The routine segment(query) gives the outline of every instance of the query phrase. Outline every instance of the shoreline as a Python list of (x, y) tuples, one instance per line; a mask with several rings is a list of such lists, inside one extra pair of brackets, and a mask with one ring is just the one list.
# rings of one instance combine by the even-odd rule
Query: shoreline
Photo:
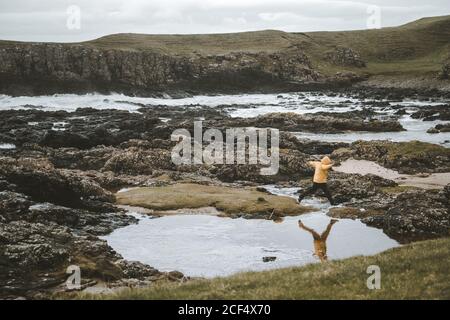
[(435, 75), (417, 76), (408, 76), (400, 75), (396, 76), (388, 75), (371, 75), (371, 76), (351, 81), (350, 83), (346, 80), (326, 79), (320, 82), (291, 83), (279, 85), (259, 86), (250, 89), (242, 90), (241, 88), (199, 89), (184, 87), (178, 87), (155, 90), (154, 89), (130, 87), (130, 88), (109, 86), (106, 88), (89, 86), (85, 88), (73, 88), (67, 87), (58, 89), (58, 87), (52, 89), (52, 84), (42, 87), (46, 89), (39, 89), (25, 83), (17, 84), (17, 89), (15, 83), (9, 84), (11, 89), (3, 89), (0, 85), (0, 95), (4, 95), (14, 97), (31, 97), (70, 94), (80, 95), (99, 94), (107, 95), (120, 94), (133, 97), (152, 98), (162, 98), (177, 99), (203, 95), (207, 96), (230, 95), (259, 94), (277, 94), (314, 91), (317, 92), (347, 92), (358, 91), (365, 92), (372, 96), (378, 96), (381, 94), (402, 96), (406, 97), (410, 96), (419, 95), (425, 97), (434, 97), (440, 95), (450, 99), (450, 80), (438, 80)]

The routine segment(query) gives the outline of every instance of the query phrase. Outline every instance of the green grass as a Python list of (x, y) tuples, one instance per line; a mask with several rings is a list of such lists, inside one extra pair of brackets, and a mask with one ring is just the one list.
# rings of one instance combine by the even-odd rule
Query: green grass
[[(147, 289), (127, 289), (112, 295), (94, 295), (78, 294), (68, 298), (87, 299), (450, 299), (450, 238), (447, 238), (416, 243), (393, 249), (371, 257), (356, 257), (344, 260), (327, 262), (322, 264), (313, 264), (302, 267), (260, 272), (244, 273), (225, 278), (218, 278), (210, 280), (193, 280), (183, 284), (162, 282)], [(366, 272), (369, 265), (378, 265), (381, 270), (381, 290), (369, 290), (365, 284), (369, 276)]]
[(166, 210), (193, 209), (208, 207), (213, 207), (227, 214), (236, 214), (240, 213), (253, 214), (267, 213), (268, 217), (272, 210), (274, 214), (282, 216), (291, 215), (299, 215), (312, 210), (311, 208), (303, 206), (299, 206), (293, 198), (289, 197), (272, 195), (258, 191), (254, 188), (234, 188), (230, 187), (185, 183), (180, 183), (161, 187), (145, 187), (132, 189), (128, 191), (116, 194), (117, 204), (136, 206), (156, 210), (161, 213)]

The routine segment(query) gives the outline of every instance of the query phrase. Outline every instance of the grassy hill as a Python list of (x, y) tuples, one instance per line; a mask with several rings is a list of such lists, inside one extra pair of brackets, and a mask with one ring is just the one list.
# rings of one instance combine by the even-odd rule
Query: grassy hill
[[(450, 92), (450, 81), (438, 79), (438, 73), (444, 69), (444, 61), (450, 58), (450, 16), (421, 19), (402, 26), (372, 30), (333, 32), (290, 33), (273, 30), (224, 34), (174, 35), (116, 34), (81, 43), (26, 43), (10, 41), (0, 41), (0, 92), (16, 95), (48, 94), (66, 92), (119, 92), (138, 95), (164, 91), (215, 92), (270, 92), (284, 90), (310, 90), (316, 88), (347, 86), (364, 79), (370, 78), (362, 85), (399, 88), (434, 89)], [(445, 71), (440, 78), (445, 78), (449, 72)]]
[(290, 33), (272, 30), (239, 33), (192, 35), (163, 35), (121, 34), (111, 35), (83, 43), (98, 48), (112, 48), (130, 50), (153, 50), (176, 55), (214, 55), (227, 54), (231, 52), (273, 52), (296, 47), (305, 51), (314, 63), (315, 67), (320, 71), (329, 74), (342, 70), (342, 67), (337, 67), (328, 63), (324, 54), (336, 47), (349, 47), (359, 52), (363, 60), (368, 61), (368, 67), (363, 69), (345, 68), (354, 71), (371, 74), (422, 73), (441, 70), (442, 61), (450, 55), (450, 16), (445, 16), (420, 19), (402, 26), (370, 30), (333, 32)]
[[(450, 275), (448, 267), (450, 263), (450, 238), (415, 243), (394, 249), (369, 257), (356, 257), (344, 260), (328, 262), (323, 264), (313, 264), (302, 267), (260, 272), (243, 273), (231, 277), (208, 280), (195, 280), (183, 284), (162, 282), (147, 289), (128, 289), (113, 295), (102, 296), (79, 294), (71, 297), (82, 299), (450, 299)], [(366, 268), (371, 265), (378, 265), (381, 270), (381, 290), (368, 290), (366, 283), (368, 276)]]

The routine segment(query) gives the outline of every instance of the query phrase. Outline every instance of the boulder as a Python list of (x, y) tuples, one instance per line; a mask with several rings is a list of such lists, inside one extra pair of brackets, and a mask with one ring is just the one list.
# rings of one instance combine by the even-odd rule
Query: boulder
[(450, 208), (448, 200), (448, 191), (449, 185), (443, 192), (432, 191), (415, 190), (399, 194), (391, 203), (385, 214), (364, 218), (363, 222), (375, 227), (382, 228), (385, 233), (401, 242), (406, 242), (448, 236), (450, 233)]
[(18, 191), (31, 197), (34, 201), (41, 202), (49, 202), (75, 208), (87, 208), (100, 211), (111, 210), (111, 206), (105, 208), (101, 203), (114, 202), (114, 196), (109, 192), (100, 187), (97, 183), (84, 177), (82, 178), (60, 170), (49, 167), (44, 167), (35, 163), (21, 159), (18, 160), (4, 157), (0, 159), (0, 174), (10, 183), (16, 185)]

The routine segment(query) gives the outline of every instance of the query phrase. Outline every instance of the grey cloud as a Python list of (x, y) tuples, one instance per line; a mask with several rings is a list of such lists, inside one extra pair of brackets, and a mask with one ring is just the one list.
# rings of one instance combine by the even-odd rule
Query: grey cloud
[[(368, 16), (366, 10), (369, 5), (379, 5), (382, 11), (382, 26), (398, 25), (425, 16), (444, 15), (450, 13), (450, 2), (446, 0), (430, 0), (426, 2), (414, 0), (379, 0), (357, 1), (331, 0), (166, 0), (95, 0), (17, 0), (0, 2), (0, 39), (7, 39), (41, 41), (63, 41), (68, 42), (92, 39), (107, 34), (123, 32), (156, 33), (197, 33), (230, 32), (267, 29), (278, 29), (288, 31), (337, 30), (358, 29), (365, 29)], [(81, 10), (81, 30), (70, 30), (66, 27), (67, 15), (66, 10), (69, 5), (77, 5)]]

